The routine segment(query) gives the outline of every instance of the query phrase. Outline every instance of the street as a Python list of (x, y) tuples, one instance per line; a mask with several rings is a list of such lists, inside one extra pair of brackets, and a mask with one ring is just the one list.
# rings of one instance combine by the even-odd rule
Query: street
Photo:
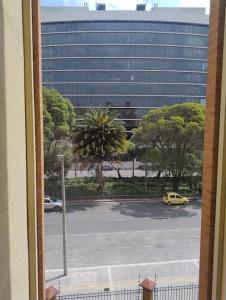
[[(81, 171), (79, 165), (75, 166), (75, 164), (73, 164), (71, 169), (67, 172), (67, 178), (75, 178), (75, 173), (77, 178), (78, 177), (94, 177), (95, 175), (95, 171), (94, 169), (90, 170), (85, 169)], [(121, 168), (120, 173), (123, 178), (127, 178), (132, 177), (133, 171), (133, 162), (131, 161), (125, 161), (121, 162)], [(145, 175), (145, 168), (144, 163), (139, 161), (135, 161), (134, 166), (134, 176), (139, 177), (144, 177)], [(112, 169), (106, 170), (103, 171), (104, 177), (118, 177), (116, 170)], [(148, 170), (148, 176), (152, 177), (156, 176), (156, 172), (152, 172), (151, 170)], [(109, 162), (105, 161), (103, 165), (111, 166)]]
[(49, 212), (45, 214), (46, 228), (46, 275), (49, 282), (53, 279), (56, 286), (60, 284), (62, 291), (69, 292), (103, 290), (103, 288), (117, 289), (126, 288), (136, 288), (140, 277), (141, 281), (146, 277), (157, 279), (158, 285), (194, 283), (198, 281), (200, 221), (200, 200), (190, 201), (189, 206), (166, 206), (159, 200), (142, 200), (94, 201), (85, 202), (81, 200), (75, 204), (67, 204), (67, 224), (68, 258), (69, 276), (61, 277), (63, 271), (62, 256), (62, 213)]

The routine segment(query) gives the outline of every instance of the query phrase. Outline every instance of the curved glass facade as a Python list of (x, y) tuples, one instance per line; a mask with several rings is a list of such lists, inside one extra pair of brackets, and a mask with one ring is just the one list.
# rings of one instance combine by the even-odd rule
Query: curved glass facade
[(201, 102), (205, 99), (208, 41), (208, 25), (204, 25), (147, 21), (71, 21), (63, 22), (42, 23), (43, 85), (57, 90), (61, 93), (71, 99), (75, 106), (83, 109), (88, 106), (108, 105), (115, 106), (123, 119), (139, 119), (151, 107), (156, 107), (189, 101)]

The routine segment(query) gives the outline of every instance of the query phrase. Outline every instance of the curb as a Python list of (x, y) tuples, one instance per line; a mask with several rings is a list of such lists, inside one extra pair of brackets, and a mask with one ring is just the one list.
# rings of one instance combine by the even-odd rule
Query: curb
[[(115, 198), (109, 199), (83, 199), (69, 200), (68, 199), (66, 204), (68, 205), (88, 203), (90, 204), (99, 203), (107, 203), (124, 201), (125, 202), (137, 202), (135, 203), (144, 202), (148, 202), (157, 203), (162, 202), (162, 197), (158, 197), (160, 198), (119, 198), (113, 199)], [(199, 196), (199, 198), (193, 197), (188, 197), (188, 200), (191, 201), (197, 201), (201, 200)]]

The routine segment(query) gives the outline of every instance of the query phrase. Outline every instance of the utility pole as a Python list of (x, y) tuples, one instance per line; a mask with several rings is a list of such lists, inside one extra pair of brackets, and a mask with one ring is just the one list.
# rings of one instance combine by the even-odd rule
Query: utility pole
[(64, 276), (67, 276), (68, 272), (67, 263), (67, 249), (66, 230), (66, 204), (65, 189), (65, 185), (64, 166), (64, 155), (58, 155), (61, 161), (61, 174), (62, 192), (62, 199), (63, 205), (62, 218), (62, 222), (63, 240), (63, 260), (64, 272)]
[(147, 180), (148, 170), (147, 159), (148, 149), (146, 146), (145, 153), (145, 194), (147, 190)]
[(133, 145), (133, 154), (132, 169), (132, 177), (134, 180), (135, 174), (135, 145)]

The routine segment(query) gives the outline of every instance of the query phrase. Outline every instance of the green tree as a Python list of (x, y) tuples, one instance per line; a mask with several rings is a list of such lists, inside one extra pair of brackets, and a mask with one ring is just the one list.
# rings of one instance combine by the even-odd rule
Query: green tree
[(109, 108), (99, 108), (90, 108), (84, 115), (82, 119), (77, 122), (73, 139), (75, 153), (79, 153), (79, 156), (82, 162), (80, 168), (83, 169), (87, 167), (91, 167), (95, 166), (96, 172), (96, 177), (100, 187), (103, 187), (104, 183), (103, 178), (103, 160), (112, 160), (112, 158), (125, 151), (126, 137), (126, 130), (124, 126), (123, 122), (118, 119), (116, 114), (112, 112)]
[(173, 178), (173, 188), (177, 192), (181, 177), (190, 176), (201, 173), (203, 141), (205, 110), (203, 105), (196, 103), (183, 103), (149, 111), (147, 115), (145, 115), (138, 128), (133, 130), (133, 135), (132, 139), (137, 146), (139, 147), (148, 149), (148, 159), (151, 165), (152, 170), (164, 174)]
[(123, 167), (123, 165), (122, 161), (127, 157), (129, 152), (129, 148), (131, 143), (129, 140), (125, 140), (122, 147), (121, 147), (120, 151), (115, 154), (115, 155), (113, 154), (111, 158), (111, 164), (112, 168), (116, 171), (119, 179), (123, 178), (122, 177), (121, 173), (120, 173)]
[(72, 153), (71, 138), (73, 130), (75, 126), (75, 117), (74, 108), (72, 104), (69, 99), (63, 97), (57, 90), (44, 88), (43, 91), (43, 110), (44, 132), (44, 148), (45, 164), (44, 162), (45, 172), (46, 176), (50, 177), (54, 177), (59, 174), (60, 166), (57, 157), (58, 154), (63, 154), (65, 162), (65, 171), (71, 166), (73, 157)]

